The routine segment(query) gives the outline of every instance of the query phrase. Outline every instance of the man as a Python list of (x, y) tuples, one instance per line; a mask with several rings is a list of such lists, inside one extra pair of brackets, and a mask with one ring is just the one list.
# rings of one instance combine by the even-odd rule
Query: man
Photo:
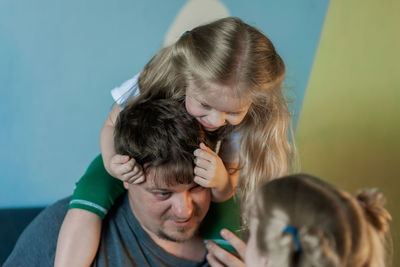
[[(202, 142), (209, 144), (199, 124), (185, 112), (182, 104), (169, 100), (157, 100), (126, 107), (121, 113), (115, 131), (115, 145), (118, 153), (134, 157), (143, 167), (147, 180), (139, 185), (124, 184), (128, 191), (116, 203), (103, 222), (100, 246), (93, 265), (98, 266), (208, 266), (205, 256), (206, 252), (203, 242), (197, 231), (209, 208), (211, 197), (210, 190), (193, 183), (193, 151)], [(4, 266), (53, 266), (58, 232), (68, 205), (68, 199), (64, 199), (49, 207), (31, 223), (21, 236), (16, 246)], [(101, 158), (92, 164), (102, 164)]]

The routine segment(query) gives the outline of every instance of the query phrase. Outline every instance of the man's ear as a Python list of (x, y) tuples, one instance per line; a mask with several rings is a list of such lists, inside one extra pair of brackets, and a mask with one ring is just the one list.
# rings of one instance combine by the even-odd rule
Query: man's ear
[(125, 189), (129, 189), (129, 186), (130, 184), (126, 182), (123, 182), (124, 187)]

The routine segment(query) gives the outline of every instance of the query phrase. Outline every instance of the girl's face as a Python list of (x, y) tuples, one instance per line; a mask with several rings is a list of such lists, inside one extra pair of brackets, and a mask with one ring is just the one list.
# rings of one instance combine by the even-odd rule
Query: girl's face
[(248, 111), (251, 104), (251, 101), (247, 99), (241, 99), (235, 96), (230, 88), (226, 87), (214, 86), (204, 91), (197, 90), (192, 86), (188, 86), (186, 90), (185, 106), (188, 113), (199, 121), (207, 131), (214, 131), (227, 124), (234, 125), (238, 125), (244, 118)]

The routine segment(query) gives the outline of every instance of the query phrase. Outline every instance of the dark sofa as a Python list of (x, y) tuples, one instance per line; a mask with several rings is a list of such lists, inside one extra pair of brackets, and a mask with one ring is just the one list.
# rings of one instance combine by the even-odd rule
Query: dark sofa
[(19, 236), (27, 225), (45, 208), (43, 207), (36, 207), (34, 208), (26, 208), (4, 209), (0, 209), (0, 266), (2, 265), (10, 253), (13, 249), (16, 242)]

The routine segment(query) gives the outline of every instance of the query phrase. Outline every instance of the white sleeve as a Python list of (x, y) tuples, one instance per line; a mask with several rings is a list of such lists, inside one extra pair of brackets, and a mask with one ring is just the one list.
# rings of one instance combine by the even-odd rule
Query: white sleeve
[(138, 73), (132, 78), (126, 81), (121, 85), (111, 90), (111, 94), (115, 102), (123, 109), (127, 102), (131, 99), (137, 97), (140, 93), (139, 87), (138, 85), (138, 81), (140, 74), (141, 73)]

